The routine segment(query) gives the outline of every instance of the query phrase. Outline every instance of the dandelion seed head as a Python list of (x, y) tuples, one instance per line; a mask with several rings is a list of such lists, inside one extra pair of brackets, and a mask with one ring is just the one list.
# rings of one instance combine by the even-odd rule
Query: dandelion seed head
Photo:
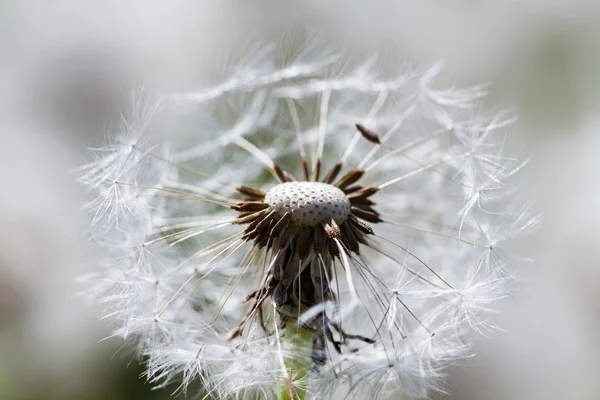
[[(483, 87), (445, 90), (434, 86), (440, 65), (429, 68), (404, 67), (392, 75), (380, 72), (376, 57), (351, 62), (309, 36), (295, 37), (293, 50), (288, 37), (267, 46), (254, 41), (246, 58), (223, 70), (218, 81), (188, 92), (160, 95), (154, 103), (144, 92), (134, 93), (132, 106), (115, 133), (109, 133), (106, 146), (93, 151), (94, 160), (81, 168), (81, 182), (94, 198), (86, 205), (91, 221), (90, 236), (104, 271), (94, 276), (93, 297), (107, 306), (104, 317), (116, 323), (115, 335), (138, 344), (147, 364), (147, 378), (156, 385), (176, 384), (180, 392), (198, 380), (213, 398), (277, 398), (280, 386), (305, 392), (306, 398), (325, 399), (338, 393), (359, 399), (363, 393), (377, 399), (426, 398), (431, 390), (443, 391), (447, 367), (470, 355), (466, 331), (483, 333), (495, 328), (490, 318), (494, 301), (508, 296), (515, 279), (503, 244), (533, 228), (535, 221), (523, 207), (506, 207), (503, 202), (517, 200), (508, 178), (522, 165), (503, 155), (504, 129), (511, 118), (505, 113), (480, 114), (478, 101), (484, 93)], [(172, 143), (161, 143), (163, 130), (173, 135)]]

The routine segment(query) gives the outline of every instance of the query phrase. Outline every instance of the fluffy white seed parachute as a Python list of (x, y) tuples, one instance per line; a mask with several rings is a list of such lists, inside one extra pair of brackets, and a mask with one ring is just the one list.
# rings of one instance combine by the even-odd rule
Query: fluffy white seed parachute
[[(433, 84), (439, 68), (398, 70), (392, 75), (381, 72), (375, 59), (352, 62), (307, 38), (293, 37), (269, 46), (250, 46), (246, 58), (234, 53), (213, 58), (229, 60), (221, 69), (223, 78), (194, 91), (151, 97), (142, 92), (135, 94), (119, 128), (108, 135), (106, 147), (94, 150), (95, 159), (81, 168), (81, 180), (93, 198), (86, 207), (91, 215), (90, 241), (97, 247), (101, 271), (92, 277), (94, 299), (106, 304), (106, 315), (116, 326), (115, 334), (135, 343), (144, 355), (148, 379), (158, 385), (174, 384), (181, 390), (198, 381), (206, 398), (272, 399), (287, 391), (298, 399), (324, 399), (339, 395), (379, 399), (426, 398), (430, 390), (442, 390), (446, 368), (470, 353), (465, 334), (471, 329), (482, 333), (494, 328), (489, 316), (493, 302), (508, 295), (514, 278), (504, 248), (506, 241), (531, 229), (536, 223), (524, 207), (516, 207), (516, 193), (507, 181), (521, 165), (501, 154), (503, 130), (512, 119), (504, 113), (478, 114), (483, 87), (444, 91)], [(298, 346), (293, 329), (304, 331), (304, 346)]]

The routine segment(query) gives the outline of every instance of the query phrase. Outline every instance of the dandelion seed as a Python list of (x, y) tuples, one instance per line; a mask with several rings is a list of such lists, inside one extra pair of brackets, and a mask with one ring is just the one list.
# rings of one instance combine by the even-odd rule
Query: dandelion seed
[[(117, 323), (116, 334), (137, 342), (146, 358), (148, 379), (160, 386), (176, 382), (179, 391), (185, 391), (192, 382), (199, 381), (212, 398), (274, 398), (323, 399), (338, 393), (387, 399), (427, 397), (430, 390), (443, 390), (445, 368), (469, 353), (464, 334), (468, 327), (483, 333), (494, 326), (488, 318), (492, 302), (507, 295), (513, 280), (501, 245), (513, 234), (520, 235), (535, 224), (525, 211), (503, 213), (494, 200), (508, 192), (506, 180), (519, 166), (499, 154), (502, 143), (493, 133), (504, 127), (503, 115), (472, 118), (481, 90), (435, 90), (432, 83), (438, 67), (419, 73), (413, 70), (390, 77), (378, 76), (375, 62), (337, 68), (331, 56), (320, 60), (309, 50), (282, 64), (264, 61), (288, 43), (284, 42), (249, 58), (237, 75), (196, 92), (164, 96), (152, 105), (137, 94), (133, 110), (96, 160), (83, 167), (81, 182), (97, 197), (86, 206), (93, 218), (91, 238), (107, 271), (94, 288), (94, 297), (107, 304), (106, 315)], [(196, 127), (196, 145), (162, 145), (152, 133), (168, 125), (170, 114), (177, 113), (177, 126)]]

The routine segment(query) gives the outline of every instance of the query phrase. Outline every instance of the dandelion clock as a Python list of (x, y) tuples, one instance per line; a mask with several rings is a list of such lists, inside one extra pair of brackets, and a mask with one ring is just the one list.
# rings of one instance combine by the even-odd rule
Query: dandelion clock
[(135, 91), (117, 129), (107, 134), (106, 142), (80, 170), (80, 182), (89, 190), (90, 240), (96, 249), (100, 271), (89, 278), (94, 299), (105, 306), (104, 317), (116, 326), (114, 334), (137, 346), (148, 378), (155, 385), (173, 385), (181, 392), (198, 383), (205, 399), (325, 399), (332, 398), (419, 399), (444, 389), (446, 368), (471, 355), (467, 338), (472, 331), (484, 333), (495, 327), (489, 317), (495, 301), (508, 295), (514, 285), (504, 244), (536, 223), (515, 201), (516, 191), (505, 182), (522, 164), (501, 154), (510, 114), (480, 110), (484, 87), (447, 90), (435, 83), (440, 67), (412, 67), (405, 64), (382, 68), (375, 56), (355, 60), (310, 39), (294, 40), (284, 37), (274, 43), (252, 43), (209, 82), (185, 92), (155, 94), (143, 89)]

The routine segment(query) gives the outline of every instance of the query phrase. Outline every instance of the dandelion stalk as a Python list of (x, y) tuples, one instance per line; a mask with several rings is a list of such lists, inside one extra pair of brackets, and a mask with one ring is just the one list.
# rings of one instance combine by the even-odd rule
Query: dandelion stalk
[(304, 400), (306, 395), (307, 380), (311, 367), (311, 356), (313, 345), (313, 333), (301, 325), (288, 320), (285, 331), (286, 342), (289, 355), (285, 357), (284, 362), (286, 370), (285, 378), (278, 391), (279, 395), (278, 400)]

